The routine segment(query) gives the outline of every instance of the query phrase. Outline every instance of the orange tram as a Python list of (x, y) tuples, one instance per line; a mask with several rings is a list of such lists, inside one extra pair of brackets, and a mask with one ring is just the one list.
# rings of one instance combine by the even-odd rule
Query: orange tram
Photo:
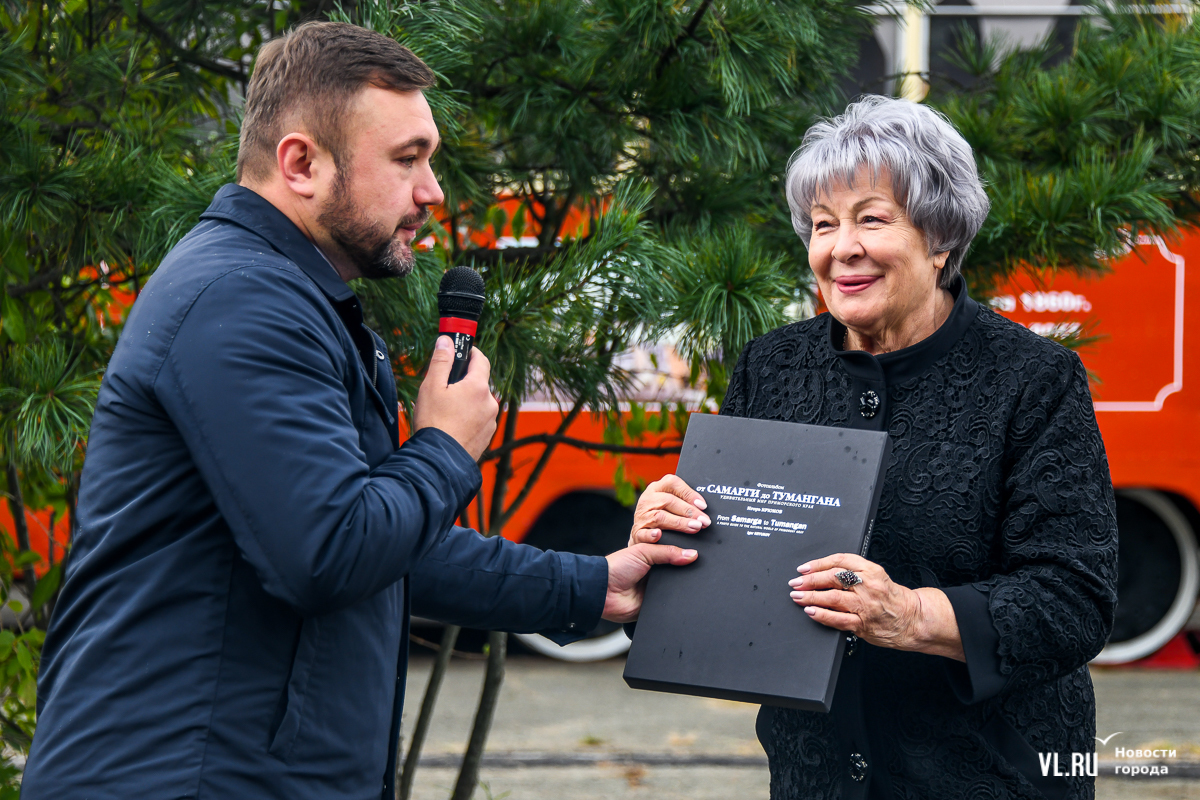
[[(1120, 537), (1118, 610), (1110, 642), (1093, 663), (1102, 665), (1127, 664), (1165, 668), (1200, 667), (1200, 430), (1200, 233), (1194, 230), (1173, 241), (1145, 236), (1102, 277), (1083, 278), (1064, 272), (1051, 275), (1017, 277), (988, 301), (996, 311), (1042, 335), (1076, 337), (1079, 354), (1091, 376), (1095, 411), (1106, 444), (1116, 495)], [(632, 514), (611, 498), (615, 460), (560, 447), (527, 504), (504, 535), (541, 546), (595, 553), (608, 552), (624, 543)], [(635, 457), (627, 459), (627, 472), (650, 481), (674, 469), (675, 457)], [(556, 411), (532, 408), (521, 413), (520, 428), (531, 432), (553, 430), (560, 416)], [(597, 423), (581, 418), (569, 433), (579, 439), (600, 440)], [(588, 643), (573, 644), (564, 650), (544, 642), (537, 649), (562, 657), (575, 647), (586, 657)], [(611, 633), (609, 647), (595, 646), (594, 652), (608, 654), (620, 648), (620, 633)], [(524, 468), (528, 470), (539, 453), (533, 452)]]
[[(1200, 614), (1196, 614), (1200, 582), (1200, 313), (1200, 231), (1171, 241), (1145, 236), (1102, 277), (1082, 278), (1065, 273), (1037, 277), (1021, 275), (989, 301), (995, 310), (1043, 335), (1071, 335), (1085, 340), (1078, 352), (1093, 378), (1095, 410), (1106, 445), (1116, 492), (1120, 532), (1119, 603), (1113, 635), (1095, 663), (1189, 668), (1200, 667)], [(615, 457), (560, 446), (503, 534), (508, 538), (558, 550), (604, 554), (625, 545), (633, 511), (615, 500), (614, 476), (620, 462)], [(523, 643), (541, 653), (569, 660), (593, 660), (623, 653), (629, 642), (615, 626), (601, 626), (589, 639), (561, 648), (538, 636), (521, 636)], [(555, 431), (562, 417), (554, 405), (532, 402), (521, 407), (517, 437)], [(675, 469), (675, 456), (623, 456), (627, 476), (647, 482)], [(26, 511), (32, 546), (46, 556), (50, 537), (51, 511)], [(517, 452), (509, 495), (514, 497), (531, 473), (542, 449), (535, 445)], [(603, 422), (584, 413), (566, 434), (578, 440), (603, 441)], [(52, 531), (59, 550), (67, 541), (67, 521), (59, 514)], [(11, 534), (13, 524), (6, 505), (0, 503), (0, 526)], [(659, 388), (682, 368), (659, 368)], [(490, 498), (494, 469), (484, 468), (485, 493)], [(670, 348), (660, 347), (655, 364), (671, 362)], [(644, 353), (630, 356), (649, 370), (650, 357)]]

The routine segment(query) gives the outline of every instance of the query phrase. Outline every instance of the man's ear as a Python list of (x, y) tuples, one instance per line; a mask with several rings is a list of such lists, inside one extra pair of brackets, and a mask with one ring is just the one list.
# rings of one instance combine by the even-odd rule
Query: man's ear
[(277, 147), (277, 164), (282, 181), (296, 194), (308, 200), (319, 193), (319, 184), (328, 178), (324, 173), (332, 167), (329, 156), (311, 137), (299, 132), (292, 132), (282, 138)]
[(944, 251), (939, 253), (934, 254), (932, 258), (933, 263), (936, 269), (942, 269), (946, 265), (950, 251)]

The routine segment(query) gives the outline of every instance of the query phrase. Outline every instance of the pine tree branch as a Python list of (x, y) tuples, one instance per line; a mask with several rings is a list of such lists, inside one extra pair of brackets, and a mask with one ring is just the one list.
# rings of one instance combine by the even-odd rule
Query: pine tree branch
[[(517, 496), (503, 513), (501, 520), (501, 527), (508, 522), (529, 495), (547, 465), (557, 446), (557, 441), (547, 444), (534, 467)], [(563, 436), (585, 406), (584, 398), (579, 398), (568, 414), (564, 416), (555, 432), (555, 436)]]
[(19, 297), (31, 293), (48, 289), (56, 280), (61, 280), (68, 271), (69, 264), (62, 264), (39, 274), (25, 284), (6, 285), (5, 290), (10, 297)]
[[(5, 467), (7, 486), (6, 497), (14, 524), (14, 530), (18, 552), (27, 552), (31, 550), (22, 489), (16, 463), (17, 443), (15, 430), (9, 429), (9, 440), (6, 444), (7, 461)], [(27, 563), (22, 570), (22, 578), (27, 598), (32, 598), (37, 584), (33, 566)]]
[(151, 18), (143, 11), (139, 9), (137, 16), (137, 22), (169, 49), (180, 60), (211, 72), (216, 75), (235, 81), (244, 81), (247, 77), (244, 70), (233, 68), (207, 58), (183, 47), (176, 41), (169, 31)]
[(9, 740), (11, 744), (15, 745), (17, 749), (28, 748), (32, 741), (32, 737), (19, 725), (6, 714), (0, 711), (0, 725), (9, 732), (4, 734), (0, 734), (0, 738)]
[(604, 115), (619, 118), (624, 117), (626, 113), (618, 111), (607, 106), (586, 90), (590, 87), (578, 88), (559, 78), (553, 78), (553, 82), (560, 87), (565, 89), (573, 94), (573, 95), (586, 101), (598, 111)]
[[(94, 122), (77, 121), (69, 123), (61, 123), (39, 115), (32, 116), (43, 130), (51, 131), (56, 142), (67, 142), (74, 131), (92, 131), (111, 132), (113, 129), (111, 125), (100, 121)], [(69, 108), (79, 105), (83, 105), (99, 117), (102, 113), (92, 104), (68, 103), (61, 103), (62, 108)]]
[(539, 247), (551, 247), (561, 237), (562, 229), (568, 217), (573, 203), (577, 195), (574, 188), (569, 188), (565, 193), (561, 203), (554, 204), (555, 210), (553, 214), (549, 210), (550, 206), (547, 206), (546, 218), (539, 236)]
[[(445, 649), (443, 643), (436, 643), (418, 636), (410, 632), (409, 636), (410, 641), (432, 650), (440, 656), (443, 652), (448, 653), (453, 656), (469, 660), (486, 660), (487, 656), (484, 654), (455, 650), (451, 647), (449, 650)], [(458, 626), (447, 625), (445, 630), (449, 630)]]
[(693, 36), (702, 18), (711, 4), (711, 0), (703, 0), (685, 29), (670, 45), (660, 58), (656, 66), (654, 75), (656, 80), (661, 78), (663, 72), (677, 52), (680, 45), (685, 41)]
[[(502, 522), (504, 503), (508, 483), (512, 473), (512, 448), (504, 449), (504, 445), (514, 441), (519, 410), (519, 402), (514, 398), (509, 398), (505, 404), (506, 416), (501, 448), (504, 452), (498, 456), (499, 460), (495, 468), (495, 480), (493, 484), (491, 503), (488, 516), (488, 524), (486, 530), (481, 526), (481, 531), (486, 536), (500, 535)], [(482, 456), (479, 463), (484, 463)]]
[(561, 248), (555, 243), (547, 246), (525, 247), (519, 247), (499, 249), (487, 248), (473, 248), (462, 251), (461, 259), (471, 259), (477, 263), (493, 266), (502, 262), (511, 263), (526, 263), (534, 265), (540, 264), (550, 260), (557, 255)]
[(582, 450), (635, 455), (647, 455), (656, 456), (678, 454), (681, 450), (681, 445), (663, 445), (649, 447), (589, 441), (555, 434), (544, 433), (532, 435), (511, 441), (492, 450), (486, 451), (480, 459), (480, 463), (494, 460), (511, 451), (530, 445), (555, 443)]

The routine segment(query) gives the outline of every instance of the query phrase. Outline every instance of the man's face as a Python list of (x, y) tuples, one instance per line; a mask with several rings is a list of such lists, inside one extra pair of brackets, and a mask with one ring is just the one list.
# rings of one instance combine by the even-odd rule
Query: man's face
[(404, 276), (412, 270), (414, 259), (412, 248), (417, 232), (429, 217), (429, 206), (442, 203), (444, 198), (429, 162), (440, 141), (429, 106), (422, 92), (396, 92), (371, 86), (360, 92), (350, 108), (341, 164), (317, 220), (362, 276), (373, 279)]

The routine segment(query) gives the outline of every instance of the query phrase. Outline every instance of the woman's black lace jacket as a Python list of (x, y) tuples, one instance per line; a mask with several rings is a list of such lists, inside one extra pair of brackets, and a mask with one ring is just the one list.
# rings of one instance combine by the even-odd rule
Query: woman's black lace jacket
[(1074, 353), (982, 307), (968, 297), (959, 280), (951, 318), (931, 337), (907, 349), (879, 356), (839, 349), (846, 330), (828, 314), (781, 328), (749, 343), (737, 365), (721, 412), (728, 415), (890, 431), (893, 448), (868, 558), (883, 566), (893, 580), (908, 587), (939, 586), (952, 600), (967, 662), (853, 643), (845, 657), (831, 714), (764, 708), (757, 729), (769, 756), (772, 799), (818, 798), (1093, 798), (1094, 778), (1043, 776), (1039, 754), (1058, 753), (1059, 771), (1070, 771), (1072, 753), (1094, 753), (1095, 703), (1086, 663), (1101, 650), (1111, 629), (1116, 599), (1116, 520), (1108, 464), (1092, 407), (1085, 370)]

